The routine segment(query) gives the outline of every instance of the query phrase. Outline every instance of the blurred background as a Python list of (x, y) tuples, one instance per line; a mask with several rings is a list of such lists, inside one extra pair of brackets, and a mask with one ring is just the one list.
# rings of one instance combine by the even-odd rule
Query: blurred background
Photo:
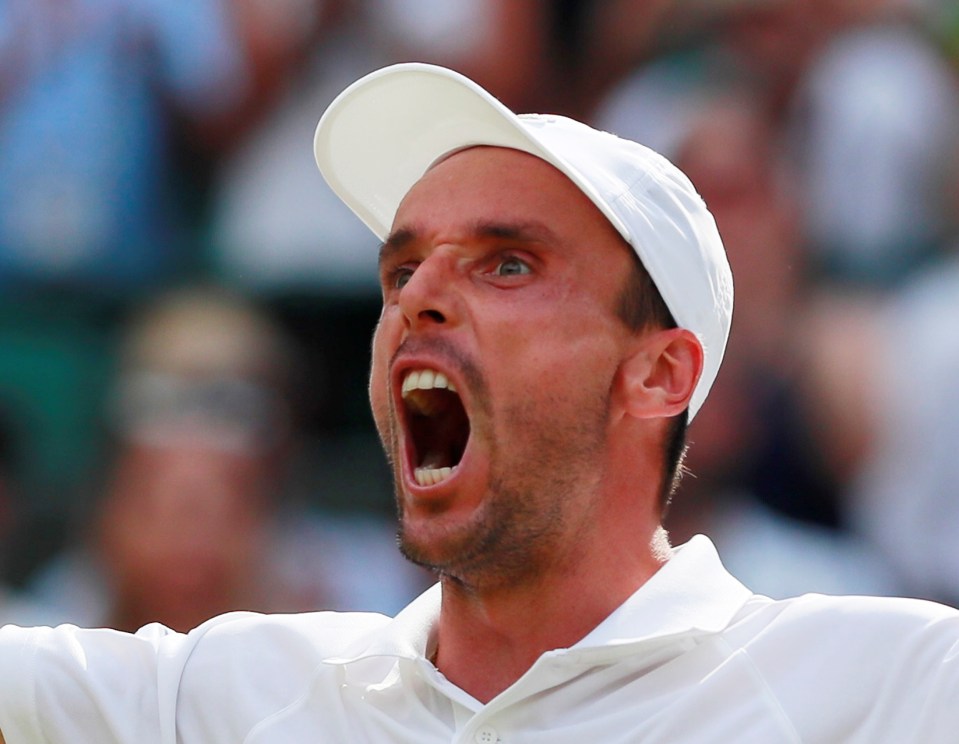
[(331, 98), (360, 75), (393, 61), (444, 63), (474, 78), (515, 110), (567, 114), (651, 146), (686, 170), (716, 216), (733, 267), (737, 297), (731, 342), (713, 394), (691, 428), (687, 476), (667, 519), (675, 544), (698, 531), (712, 535), (727, 566), (756, 591), (780, 597), (808, 591), (905, 594), (959, 604), (959, 1), (944, 0), (0, 0), (0, 584), (0, 622), (72, 622), (130, 628), (155, 620), (185, 629), (224, 609), (367, 609), (395, 612), (430, 580), (401, 561), (394, 547), (392, 489), (367, 408), (365, 388), (370, 338), (379, 308), (373, 237), (326, 188), (312, 161), (312, 129)]

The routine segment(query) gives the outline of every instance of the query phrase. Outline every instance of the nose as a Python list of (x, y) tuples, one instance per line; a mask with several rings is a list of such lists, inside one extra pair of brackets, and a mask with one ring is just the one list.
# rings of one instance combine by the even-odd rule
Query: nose
[(455, 322), (458, 316), (457, 307), (459, 301), (455, 287), (455, 269), (451, 257), (435, 252), (419, 264), (400, 291), (398, 301), (408, 327), (412, 330), (424, 330), (428, 328), (448, 325)]

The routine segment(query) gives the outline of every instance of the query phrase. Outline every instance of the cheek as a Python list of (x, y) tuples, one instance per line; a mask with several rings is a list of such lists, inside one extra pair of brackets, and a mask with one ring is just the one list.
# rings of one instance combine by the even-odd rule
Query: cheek
[(389, 354), (385, 347), (384, 331), (378, 325), (373, 339), (369, 386), (369, 397), (375, 424), (381, 436), (385, 435), (389, 408), (388, 379), (388, 370)]
[[(546, 378), (546, 384), (558, 383), (562, 378), (596, 374), (606, 376), (610, 368), (616, 366), (623, 351), (623, 342), (626, 336), (619, 320), (606, 308), (593, 303), (577, 302), (560, 294), (560, 299), (543, 303), (544, 309), (536, 313), (520, 307), (505, 315), (505, 319), (493, 328), (485, 340), (489, 345), (498, 347), (506, 367), (518, 371), (522, 376)], [(529, 379), (536, 386), (545, 380)], [(564, 312), (557, 312), (557, 307), (564, 308)]]
[(547, 413), (575, 417), (575, 412), (581, 405), (584, 412), (608, 407), (621, 359), (621, 350), (610, 335), (594, 326), (577, 330), (569, 329), (557, 330), (524, 339), (508, 352), (511, 361), (507, 366), (509, 372), (501, 383), (511, 388), (510, 398), (517, 406), (537, 408)]

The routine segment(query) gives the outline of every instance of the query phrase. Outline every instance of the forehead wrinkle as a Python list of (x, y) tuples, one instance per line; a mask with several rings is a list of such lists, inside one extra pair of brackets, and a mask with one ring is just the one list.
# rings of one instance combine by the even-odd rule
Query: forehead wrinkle
[(559, 242), (558, 236), (545, 224), (535, 221), (512, 222), (491, 220), (484, 220), (474, 224), (471, 231), (474, 236), (481, 239), (502, 240), (520, 243), (555, 243)]
[[(546, 225), (536, 221), (524, 221), (476, 220), (465, 229), (464, 234), (466, 240), (481, 241), (506, 241), (514, 243), (539, 243), (543, 244), (558, 243), (559, 239), (555, 232)], [(415, 227), (401, 227), (391, 233), (380, 247), (379, 258), (381, 264), (392, 256), (421, 242), (423, 231)]]

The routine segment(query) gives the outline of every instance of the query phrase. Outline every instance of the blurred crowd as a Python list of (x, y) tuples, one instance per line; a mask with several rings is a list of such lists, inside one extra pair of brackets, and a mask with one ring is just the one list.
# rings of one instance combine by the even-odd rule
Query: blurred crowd
[(427, 61), (453, 67), (478, 81), (514, 110), (569, 114), (660, 150), (688, 173), (718, 220), (736, 280), (736, 307), (729, 349), (713, 393), (691, 428), (687, 475), (666, 521), (676, 543), (699, 531), (712, 535), (727, 566), (756, 591), (780, 597), (803, 592), (905, 594), (959, 604), (959, 8), (955, 0), (190, 0), (0, 0), (0, 582), (0, 622), (71, 622), (131, 629), (154, 620), (185, 629), (223, 610), (398, 609), (430, 580), (402, 562), (393, 544), (391, 483), (366, 409), (365, 384), (369, 339), (378, 311), (374, 239), (323, 184), (311, 159), (312, 131), (330, 98), (363, 73), (395, 61)]

